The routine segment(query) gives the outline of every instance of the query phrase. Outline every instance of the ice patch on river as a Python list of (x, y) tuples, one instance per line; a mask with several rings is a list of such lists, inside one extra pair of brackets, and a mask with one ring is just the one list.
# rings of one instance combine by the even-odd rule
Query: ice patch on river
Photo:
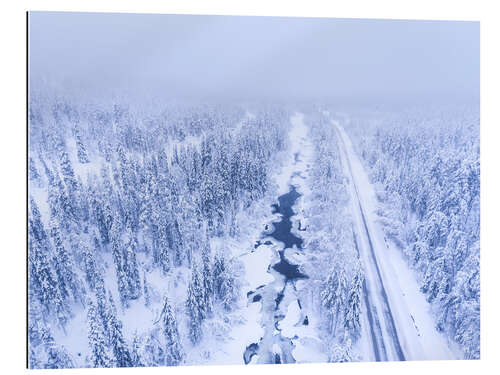
[(258, 286), (270, 284), (275, 279), (268, 271), (268, 267), (276, 252), (270, 245), (261, 245), (250, 253), (242, 256), (240, 259), (243, 263), (246, 271), (246, 279), (250, 290), (256, 290)]
[(301, 323), (301, 311), (297, 299), (288, 305), (287, 313), (285, 317), (278, 325), (282, 332), (283, 336), (291, 338), (294, 336), (294, 327), (299, 323)]

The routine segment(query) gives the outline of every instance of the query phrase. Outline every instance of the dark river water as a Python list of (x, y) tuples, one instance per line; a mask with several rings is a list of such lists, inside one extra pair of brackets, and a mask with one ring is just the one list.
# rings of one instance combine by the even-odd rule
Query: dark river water
[[(282, 290), (277, 293), (275, 300), (275, 319), (274, 326), (277, 331), (281, 331), (279, 327), (279, 322), (285, 317), (279, 311), (279, 306), (284, 297), (288, 286), (292, 287), (294, 280), (307, 278), (307, 276), (299, 270), (299, 266), (288, 261), (285, 256), (285, 250), (295, 247), (300, 250), (302, 249), (303, 239), (293, 234), (291, 218), (295, 213), (292, 208), (296, 201), (301, 195), (292, 184), (290, 187), (290, 191), (278, 197), (278, 203), (272, 205), (273, 213), (278, 213), (281, 215), (280, 220), (272, 223), (274, 230), (270, 233), (266, 232), (265, 237), (274, 239), (284, 244), (284, 248), (279, 251), (280, 260), (271, 267), (286, 278)], [(277, 363), (288, 363), (295, 362), (290, 352), (292, 345), (290, 339), (286, 339), (280, 337), (280, 342), (282, 347), (288, 348), (288, 352), (282, 352), (283, 358), (278, 353), (274, 353), (272, 362)], [(253, 356), (258, 354), (259, 350), (259, 343), (253, 343), (247, 347), (243, 354), (245, 364), (248, 364)], [(263, 297), (255, 291), (247, 292), (247, 297), (251, 298), (251, 302), (259, 302)], [(260, 239), (254, 246), (254, 249), (262, 245), (272, 245), (271, 241), (267, 240), (263, 243)], [(302, 324), (308, 325), (308, 319), (306, 315)], [(297, 300), (300, 308), (301, 308), (300, 300)], [(303, 232), (305, 229), (299, 227)], [(266, 224), (266, 231), (269, 229)], [(263, 286), (256, 289), (261, 289)]]
[(302, 278), (307, 278), (307, 276), (299, 271), (299, 267), (289, 262), (284, 255), (286, 248), (291, 248), (295, 245), (298, 249), (302, 249), (303, 240), (291, 232), (292, 226), (291, 217), (295, 215), (295, 213), (292, 208), (296, 201), (301, 195), (296, 190), (295, 186), (291, 185), (291, 190), (278, 198), (278, 204), (272, 204), (273, 213), (280, 213), (282, 216), (280, 222), (273, 222), (274, 230), (269, 236), (285, 244), (284, 249), (279, 252), (280, 257), (280, 261), (273, 266), (273, 269), (285, 276), (287, 280), (290, 280)]

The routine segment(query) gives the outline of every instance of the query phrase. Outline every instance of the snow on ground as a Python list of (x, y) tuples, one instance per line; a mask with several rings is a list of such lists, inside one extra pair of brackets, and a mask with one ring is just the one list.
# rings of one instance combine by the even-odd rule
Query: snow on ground
[[(425, 297), (420, 291), (418, 282), (414, 271), (409, 268), (402, 255), (392, 243), (385, 238), (378, 222), (376, 213), (377, 201), (374, 189), (370, 182), (369, 178), (353, 148), (351, 141), (342, 127), (338, 122), (332, 121), (345, 146), (345, 157), (349, 160), (352, 173), (351, 177), (352, 181), (357, 187), (359, 202), (365, 215), (367, 230), (371, 239), (382, 281), (386, 291), (400, 343), (406, 360), (418, 360), (457, 359), (462, 358), (461, 354), (451, 349), (445, 336), (436, 330), (434, 318), (431, 313), (431, 308)], [(374, 275), (367, 273), (366, 277), (374, 279)], [(366, 265), (367, 259), (364, 259)]]
[[(240, 364), (244, 364), (243, 354), (247, 346), (251, 344), (259, 341), (264, 334), (264, 330), (260, 323), (262, 318), (261, 303), (250, 303), (239, 313), (244, 317), (242, 323), (234, 326), (229, 333), (229, 337), (226, 338), (224, 342), (220, 342), (214, 343), (217, 347), (210, 360), (210, 364), (217, 365)], [(254, 356), (251, 363), (254, 362)]]
[(312, 337), (304, 336), (297, 340), (291, 340), (295, 346), (294, 350), (292, 352), (294, 357), (298, 363), (321, 363), (328, 362), (327, 349), (322, 341)]
[(269, 284), (275, 279), (268, 271), (268, 267), (276, 252), (271, 245), (261, 245), (251, 252), (239, 258), (245, 266), (246, 274), (246, 281), (249, 283), (248, 288), (254, 292), (259, 286)]
[(293, 333), (294, 331), (293, 329), (297, 324), (302, 322), (302, 315), (301, 310), (296, 299), (288, 305), (288, 306), (286, 315), (284, 319), (279, 322), (278, 326), (281, 331), (283, 336), (291, 338), (295, 335)]

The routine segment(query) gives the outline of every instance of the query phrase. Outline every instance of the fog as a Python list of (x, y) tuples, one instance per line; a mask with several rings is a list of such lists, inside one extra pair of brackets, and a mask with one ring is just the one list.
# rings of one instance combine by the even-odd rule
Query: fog
[(356, 100), (411, 98), (474, 98), (479, 96), (479, 22), (376, 20), (310, 18), (157, 15), (90, 13), (33, 12), (29, 16), (29, 67), (31, 88), (37, 90), (54, 88), (78, 95), (100, 96), (113, 94), (151, 96), (166, 98), (192, 98), (314, 100), (345, 98)]

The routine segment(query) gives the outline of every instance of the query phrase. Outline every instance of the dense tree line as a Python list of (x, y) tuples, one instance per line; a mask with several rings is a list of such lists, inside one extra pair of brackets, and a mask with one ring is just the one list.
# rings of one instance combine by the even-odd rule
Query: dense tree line
[(378, 212), (385, 225), (386, 235), (392, 238), (401, 248), (411, 265), (418, 271), (422, 290), (437, 309), (437, 328), (448, 333), (462, 347), (466, 358), (480, 358), (480, 280), (479, 276), (480, 224), (480, 172), (479, 149), (479, 117), (476, 109), (466, 108), (449, 108), (387, 112), (372, 112), (352, 118), (346, 129), (356, 133), (357, 147), (371, 173), (372, 182), (379, 184), (378, 198), (383, 204)]
[(308, 274), (318, 282), (311, 283), (316, 286), (317, 301), (324, 320), (324, 339), (330, 349), (329, 362), (343, 362), (355, 360), (356, 356), (352, 349), (352, 344), (360, 338), (360, 329), (362, 285), (364, 278), (364, 272), (354, 245), (351, 219), (349, 213), (348, 203), (349, 199), (335, 133), (330, 120), (317, 111), (313, 111), (305, 118), (310, 128), (309, 134), (314, 144), (315, 156), (312, 172), (314, 190), (311, 199), (312, 205), (306, 214), (307, 222), (307, 230), (301, 233), (307, 241), (307, 248), (318, 255), (312, 259), (311, 270)]
[[(190, 268), (191, 278), (183, 310), (188, 315), (190, 344), (196, 345), (203, 336), (203, 321), (211, 317), (214, 304), (231, 311), (236, 296), (235, 279), (230, 260), (223, 253), (211, 254), (210, 238), (216, 236), (233, 236), (238, 232), (237, 213), (264, 195), (268, 188), (271, 162), (275, 154), (285, 148), (287, 113), (279, 109), (259, 109), (252, 118), (246, 117), (241, 108), (203, 105), (197, 107), (167, 104), (160, 109), (134, 110), (115, 104), (108, 106), (79, 105), (43, 97), (33, 97), (29, 107), (29, 266), (29, 303), (30, 367), (69, 367), (74, 363), (64, 349), (54, 345), (51, 323), (64, 332), (78, 305), (87, 311), (89, 353), (86, 365), (94, 367), (177, 365), (183, 361), (184, 351), (172, 305), (165, 299), (161, 321), (148, 331), (139, 334), (129, 343), (123, 334), (123, 325), (105, 278), (111, 272), (115, 273), (120, 309), (127, 309), (134, 300), (143, 299), (146, 306), (151, 303), (152, 292), (147, 280), (148, 272), (158, 269), (165, 276), (178, 267)], [(106, 265), (103, 259), (108, 256), (113, 265)], [(45, 215), (40, 214), (40, 207), (46, 207)], [(147, 260), (141, 264), (138, 255)]]

